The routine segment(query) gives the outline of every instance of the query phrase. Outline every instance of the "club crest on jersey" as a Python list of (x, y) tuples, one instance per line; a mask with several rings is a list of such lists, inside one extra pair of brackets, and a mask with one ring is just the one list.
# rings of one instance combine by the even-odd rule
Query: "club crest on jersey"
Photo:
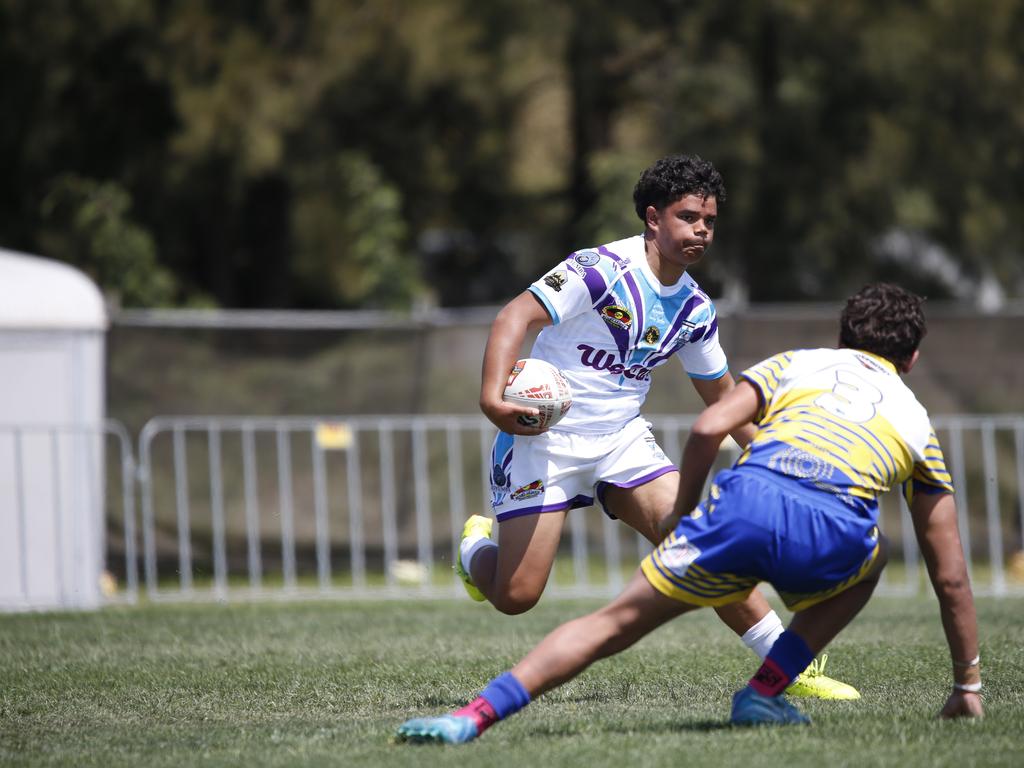
[(654, 344), (661, 338), (661, 332), (657, 327), (652, 325), (645, 330), (643, 337), (644, 341), (649, 344)]
[(544, 283), (556, 292), (560, 292), (562, 288), (567, 282), (567, 275), (563, 270), (558, 272), (554, 272), (544, 277)]
[(535, 497), (544, 493), (544, 486), (543, 481), (538, 479), (526, 485), (522, 486), (511, 493), (511, 498), (518, 501)]
[(600, 260), (600, 254), (596, 251), (588, 250), (578, 252), (574, 256), (574, 261), (578, 264), (584, 267), (590, 267), (596, 265)]
[(626, 308), (616, 305), (611, 305), (602, 308), (600, 311), (602, 318), (607, 324), (624, 330), (629, 329), (632, 323), (632, 317), (630, 313)]

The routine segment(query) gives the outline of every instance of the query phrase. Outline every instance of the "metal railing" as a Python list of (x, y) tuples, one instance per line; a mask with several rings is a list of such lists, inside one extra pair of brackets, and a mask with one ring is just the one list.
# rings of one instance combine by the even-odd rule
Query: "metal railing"
[[(137, 462), (127, 430), (115, 420), (96, 426), (0, 425), (0, 511), (4, 513), (0, 554), (15, 555), (7, 589), (26, 599), (45, 581), (55, 583), (59, 600), (75, 586), (77, 562), (99, 547), (98, 561), (117, 579), (118, 591), (103, 595), (103, 601), (273, 598), (306, 597), (462, 597), (462, 587), (452, 570), (464, 518), (489, 510), (489, 454), (495, 428), (480, 416), (336, 416), (288, 418), (189, 416), (154, 418), (139, 432)], [(957, 488), (961, 535), (977, 594), (1024, 595), (1024, 415), (1006, 416), (939, 416), (932, 418)], [(607, 596), (617, 593), (650, 547), (640, 535), (594, 508), (571, 511), (548, 592), (551, 597)], [(914, 596), (927, 589), (910, 515), (899, 493), (894, 491), (881, 499), (881, 525), (894, 546), (879, 592)], [(677, 462), (694, 416), (651, 417), (661, 447)], [(76, 534), (77, 517), (102, 520), (97, 543)], [(44, 567), (28, 558), (30, 548), (50, 540), (57, 555)], [(726, 450), (719, 466), (730, 465), (737, 453)]]
[[(147, 423), (139, 440), (144, 572), (147, 594), (153, 599), (304, 594), (361, 597), (409, 596), (440, 597), (462, 594), (461, 586), (451, 571), (462, 523), (468, 515), (489, 509), (489, 452), (495, 429), (483, 418), (460, 416), (338, 416), (301, 418), (161, 417)], [(962, 536), (978, 594), (1024, 594), (1024, 574), (1018, 574), (1020, 555), (1009, 564), (1008, 559), (1024, 548), (1024, 416), (943, 416), (933, 419), (957, 487)], [(592, 508), (571, 512), (549, 594), (556, 596), (604, 596), (616, 593), (650, 546), (641, 536)], [(896, 546), (879, 591), (894, 594), (918, 594), (926, 586), (909, 512), (895, 490), (882, 499), (881, 525)], [(650, 418), (662, 448), (676, 462), (694, 416)], [(736, 453), (726, 451), (720, 466), (729, 465)]]

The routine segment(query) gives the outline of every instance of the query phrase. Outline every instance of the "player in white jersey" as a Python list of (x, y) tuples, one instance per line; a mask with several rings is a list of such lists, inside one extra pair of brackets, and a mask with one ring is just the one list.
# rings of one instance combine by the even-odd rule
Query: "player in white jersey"
[[(740, 384), (699, 416), (684, 449), (674, 531), (644, 560), (628, 588), (606, 608), (558, 627), (511, 670), (495, 678), (473, 702), (451, 714), (409, 720), (398, 729), (399, 740), (464, 743), (599, 660), (627, 648), (668, 620), (702, 606), (718, 606), (745, 599), (760, 581), (770, 581), (795, 615), (747, 686), (733, 695), (732, 724), (805, 724), (811, 721), (782, 696), (790, 682), (857, 614), (870, 598), (886, 561), (887, 541), (878, 529), (878, 495), (901, 482), (908, 499), (918, 541), (938, 600), (952, 663), (953, 687), (940, 713), (943, 718), (983, 716), (975, 608), (959, 533), (953, 487), (926, 411), (899, 378), (914, 366), (925, 327), (919, 298), (893, 285), (870, 285), (848, 301), (841, 320), (840, 350), (798, 350), (777, 355), (743, 372)], [(758, 425), (755, 436), (733, 468), (717, 473), (708, 497), (698, 503), (722, 437), (751, 420)]]
[[(500, 547), (490, 538), (492, 519), (474, 514), (465, 525), (457, 570), (474, 600), (488, 600), (504, 614), (528, 611), (541, 596), (552, 568), (568, 510), (599, 502), (610, 517), (621, 519), (656, 545), (675, 524), (672, 512), (679, 482), (677, 470), (658, 445), (640, 411), (650, 385), (651, 370), (674, 358), (680, 361), (701, 398), (710, 406), (735, 386), (720, 344), (715, 307), (686, 270), (703, 256), (714, 240), (718, 203), (726, 198), (722, 178), (710, 163), (695, 157), (670, 155), (643, 172), (634, 191), (635, 210), (645, 225), (643, 234), (571, 254), (503, 308), (494, 322), (485, 351), (480, 405), (500, 431), (494, 443), (491, 466), (492, 508), (500, 529)], [(573, 405), (567, 415), (548, 432), (524, 426), (519, 419), (537, 411), (502, 402), (502, 390), (529, 331), (541, 329), (530, 355), (560, 367), (573, 386)], [(722, 619), (763, 659), (783, 629), (780, 619), (756, 589), (744, 601), (717, 609)], [(791, 687), (794, 694), (833, 698), (859, 698), (856, 689), (825, 676), (817, 662)], [(740, 446), (748, 443), (754, 427), (748, 423), (731, 431)]]

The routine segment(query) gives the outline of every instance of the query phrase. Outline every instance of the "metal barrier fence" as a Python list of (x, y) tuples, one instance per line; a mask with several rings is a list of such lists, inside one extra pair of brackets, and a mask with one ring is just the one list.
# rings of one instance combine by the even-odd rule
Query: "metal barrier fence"
[[(4, 580), (15, 601), (52, 582), (62, 600), (78, 577), (76, 562), (95, 549), (119, 588), (103, 594), (102, 601), (225, 599), (312, 597), (462, 597), (462, 586), (451, 571), (464, 518), (489, 509), (489, 451), (495, 430), (484, 418), (463, 416), (259, 418), (205, 417), (155, 417), (140, 432), (136, 462), (128, 432), (116, 421), (96, 427), (0, 426), (0, 560), (6, 560)], [(1008, 416), (940, 416), (933, 419), (957, 488), (961, 533), (977, 594), (1024, 595), (1024, 415)], [(642, 537), (594, 507), (571, 512), (547, 593), (552, 597), (608, 596), (618, 592), (650, 546)], [(882, 498), (881, 526), (894, 544), (879, 592), (916, 596), (927, 584), (908, 511), (898, 492)], [(661, 446), (676, 462), (694, 417), (651, 417)], [(78, 535), (74, 515), (102, 521), (97, 543)], [(53, 541), (56, 558), (43, 564), (29, 558), (30, 543)], [(719, 465), (729, 465), (737, 454), (726, 450)]]
[[(160, 417), (145, 425), (139, 440), (144, 575), (147, 594), (154, 600), (200, 597), (313, 595), (367, 597), (462, 595), (462, 589), (451, 569), (463, 520), (470, 514), (489, 509), (489, 450), (495, 429), (483, 418), (459, 416), (282, 418)], [(957, 487), (961, 532), (978, 594), (1024, 593), (1024, 416), (1012, 416), (941, 416), (933, 419)], [(636, 533), (593, 508), (572, 511), (548, 593), (554, 596), (606, 596), (618, 592), (650, 545)], [(879, 592), (916, 595), (927, 585), (909, 514), (899, 493), (893, 491), (882, 499), (881, 526), (895, 546)], [(663, 449), (676, 461), (694, 417), (652, 417), (651, 421)], [(724, 451), (719, 464), (731, 464), (736, 452)]]

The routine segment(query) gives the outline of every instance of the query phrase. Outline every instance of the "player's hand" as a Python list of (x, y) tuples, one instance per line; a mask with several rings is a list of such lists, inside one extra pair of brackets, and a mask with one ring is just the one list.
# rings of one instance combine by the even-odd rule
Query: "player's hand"
[(979, 693), (961, 691), (954, 689), (939, 714), (940, 718), (947, 719), (962, 717), (979, 718), (984, 716), (982, 700)]
[(526, 436), (534, 436), (540, 434), (548, 430), (530, 426), (523, 421), (539, 416), (539, 411), (535, 408), (515, 405), (499, 400), (495, 402), (481, 403), (481, 409), (487, 417), (499, 430), (511, 434)]

